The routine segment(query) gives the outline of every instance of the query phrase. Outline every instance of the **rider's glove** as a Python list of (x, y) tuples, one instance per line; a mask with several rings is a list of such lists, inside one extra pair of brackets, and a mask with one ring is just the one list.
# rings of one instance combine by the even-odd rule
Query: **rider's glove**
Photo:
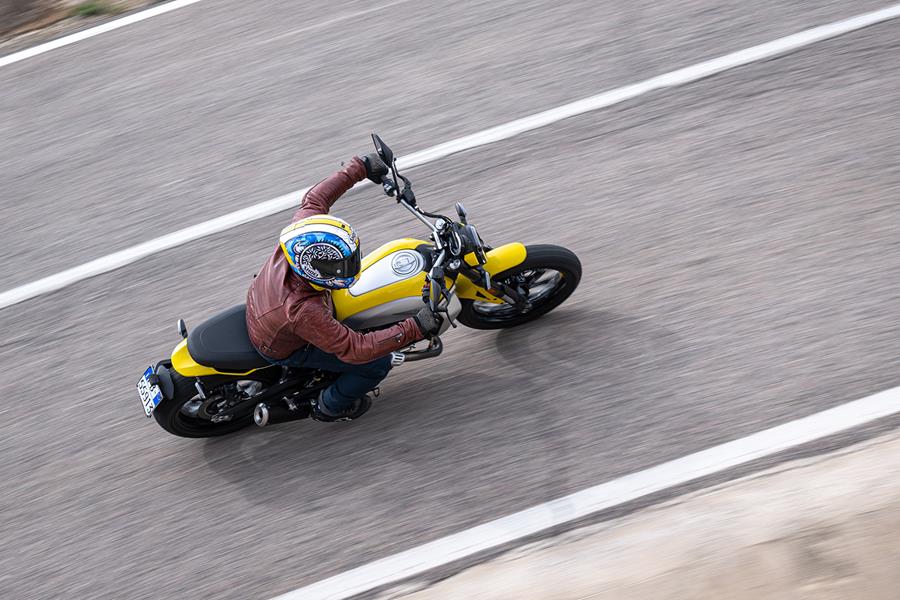
[(433, 336), (438, 333), (443, 322), (443, 318), (432, 310), (430, 306), (426, 305), (413, 317), (422, 334), (427, 337)]
[(382, 160), (377, 153), (371, 153), (361, 158), (361, 159), (365, 166), (367, 178), (377, 184), (381, 183), (384, 176), (388, 174), (389, 170), (387, 165)]

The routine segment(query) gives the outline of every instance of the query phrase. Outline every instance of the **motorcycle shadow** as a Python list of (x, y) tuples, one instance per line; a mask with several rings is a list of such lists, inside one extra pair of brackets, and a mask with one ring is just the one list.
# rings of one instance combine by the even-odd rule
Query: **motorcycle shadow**
[(646, 369), (656, 356), (670, 354), (679, 341), (672, 332), (660, 328), (649, 318), (631, 317), (606, 311), (590, 310), (576, 307), (551, 313), (534, 322), (510, 329), (502, 330), (497, 335), (496, 348), (506, 364), (536, 380), (556, 385), (573, 381), (590, 381), (600, 383), (622, 378), (633, 379), (637, 372)]
[(349, 423), (321, 423), (305, 420), (262, 428), (252, 427), (230, 436), (203, 440), (202, 453), (206, 465), (253, 502), (282, 510), (296, 510), (302, 498), (302, 514), (314, 514), (319, 510), (335, 513), (337, 505), (345, 505), (348, 491), (353, 490), (354, 497), (364, 497), (370, 487), (373, 495), (382, 495), (389, 489), (400, 495), (394, 502), (404, 502), (399, 486), (406, 486), (406, 493), (411, 494), (423, 472), (429, 472), (429, 478), (452, 477), (463, 455), (503, 442), (504, 436), (515, 428), (498, 433), (494, 424), (503, 417), (504, 409), (500, 404), (474, 402), (478, 394), (499, 395), (515, 384), (515, 376), (477, 375), (477, 383), (466, 383), (469, 371), (450, 369), (437, 375), (420, 369), (411, 376), (387, 380), (371, 411), (358, 421)]
[(205, 440), (202, 453), (208, 467), (254, 504), (298, 517), (351, 518), (362, 513), (384, 519), (411, 502), (421, 506), (469, 503), (486, 494), (501, 478), (526, 479), (552, 497), (563, 494), (571, 483), (568, 464), (599, 458), (597, 452), (610, 452), (604, 441), (654, 435), (671, 427), (664, 420), (691, 410), (673, 401), (671, 391), (685, 346), (672, 333), (657, 328), (653, 320), (633, 318), (602, 311), (585, 311), (574, 307), (515, 329), (479, 334), (477, 344), (450, 350), (437, 371), (420, 366), (386, 381), (383, 398), (359, 422), (334, 424), (300, 421), (263, 429), (251, 428), (230, 437)]
[(566, 424), (567, 435), (591, 438), (604, 431), (619, 438), (629, 434), (664, 437), (678, 419), (694, 413), (703, 422), (703, 408), (685, 385), (686, 374), (699, 372), (707, 367), (689, 341), (665, 326), (655, 317), (635, 317), (609, 312), (572, 307), (548, 315), (536, 322), (500, 332), (496, 340), (496, 349), (506, 365), (527, 379), (533, 392), (543, 403), (555, 406), (555, 420), (583, 422)]

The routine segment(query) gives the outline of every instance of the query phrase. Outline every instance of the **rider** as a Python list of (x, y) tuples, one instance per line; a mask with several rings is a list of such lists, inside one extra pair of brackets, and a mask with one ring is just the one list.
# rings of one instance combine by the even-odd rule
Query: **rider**
[(312, 417), (321, 421), (349, 420), (359, 417), (369, 409), (372, 400), (368, 394), (386, 377), (391, 367), (403, 362), (403, 355), (397, 351), (439, 331), (443, 319), (426, 305), (414, 316), (386, 329), (363, 333), (352, 330), (335, 319), (330, 290), (347, 288), (355, 282), (360, 272), (360, 241), (350, 225), (327, 213), (335, 201), (355, 184), (367, 178), (379, 184), (389, 169), (376, 153), (361, 158), (355, 156), (349, 164), (308, 191), (289, 225), (282, 230), (279, 244), (252, 282), (247, 297), (247, 325), (250, 338), (259, 353), (271, 363), (293, 367), (305, 367), (342, 373), (334, 383), (320, 393), (313, 406)]

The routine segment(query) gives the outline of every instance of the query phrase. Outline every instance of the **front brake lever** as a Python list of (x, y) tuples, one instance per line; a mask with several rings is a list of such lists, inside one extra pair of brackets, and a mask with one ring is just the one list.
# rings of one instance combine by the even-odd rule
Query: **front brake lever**
[(443, 310), (442, 311), (445, 315), (447, 319), (449, 324), (454, 328), (457, 328), (458, 326), (455, 319), (450, 316), (449, 309), (449, 303), (448, 301), (448, 306)]

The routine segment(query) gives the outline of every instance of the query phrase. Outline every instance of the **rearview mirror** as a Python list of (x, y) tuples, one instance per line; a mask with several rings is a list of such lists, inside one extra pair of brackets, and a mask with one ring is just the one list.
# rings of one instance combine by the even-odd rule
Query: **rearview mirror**
[(391, 150), (377, 134), (373, 133), (372, 138), (376, 151), (385, 164), (389, 166), (393, 165), (394, 157), (393, 153)]
[(460, 218), (460, 222), (467, 225), (467, 213), (464, 207), (461, 203), (457, 202), (455, 206), (457, 214)]

